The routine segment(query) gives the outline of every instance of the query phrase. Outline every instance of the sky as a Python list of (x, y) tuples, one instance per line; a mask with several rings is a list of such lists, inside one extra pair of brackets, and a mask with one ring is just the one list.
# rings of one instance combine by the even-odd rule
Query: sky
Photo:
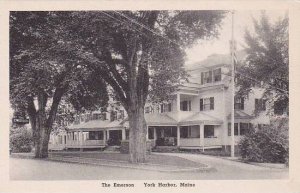
[[(219, 37), (211, 40), (201, 41), (195, 45), (191, 48), (186, 50), (187, 55), (186, 66), (203, 60), (208, 56), (214, 54), (229, 54), (229, 41), (232, 35), (232, 15), (229, 13), (223, 20), (220, 31)], [(259, 19), (261, 15), (261, 11), (257, 10), (253, 11), (242, 10), (240, 11), (235, 11), (234, 16), (234, 37), (237, 43), (237, 50), (243, 49), (245, 45), (244, 39), (245, 29), (249, 29), (250, 32), (253, 32), (253, 19)], [(277, 21), (279, 17), (284, 17), (287, 12), (286, 10), (269, 10), (265, 12), (269, 18), (270, 18), (271, 22)]]

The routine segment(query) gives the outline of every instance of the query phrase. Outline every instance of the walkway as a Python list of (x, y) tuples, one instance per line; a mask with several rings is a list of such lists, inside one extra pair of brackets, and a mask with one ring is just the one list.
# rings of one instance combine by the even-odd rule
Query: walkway
[[(210, 156), (206, 155), (199, 154), (179, 153), (153, 153), (159, 155), (166, 155), (179, 157), (187, 159), (192, 161), (209, 165), (213, 168), (215, 168), (218, 174), (216, 178), (217, 179), (268, 179), (280, 178), (278, 179), (288, 178), (288, 168), (283, 169), (271, 168), (253, 165), (236, 161), (230, 160), (226, 158)], [(213, 176), (209, 176), (209, 179), (213, 179)]]

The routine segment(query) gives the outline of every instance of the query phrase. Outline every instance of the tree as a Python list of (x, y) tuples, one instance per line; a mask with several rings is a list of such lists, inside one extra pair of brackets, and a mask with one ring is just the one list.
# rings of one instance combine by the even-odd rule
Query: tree
[[(25, 37), (30, 46), (25, 43), (14, 42), (15, 47), (21, 46), (18, 52), (11, 55), (22, 56), (22, 60), (27, 57), (26, 62), (17, 60), (21, 65), (12, 65), (12, 67), (24, 73), (17, 74), (11, 80), (12, 92), (17, 91), (14, 98), (24, 102), (25, 96), (30, 100), (24, 105), (28, 110), (32, 120), (36, 120), (33, 115), (38, 114), (37, 129), (46, 127), (47, 135), (51, 129), (59, 101), (64, 93), (75, 86), (80, 79), (77, 75), (82, 72), (82, 68), (89, 72), (100, 77), (99, 81), (103, 81), (113, 89), (117, 100), (121, 102), (128, 114), (130, 130), (130, 152), (131, 162), (144, 162), (146, 158), (146, 130), (144, 116), (144, 106), (150, 94), (157, 101), (165, 100), (176, 88), (186, 76), (183, 67), (185, 54), (184, 49), (202, 38), (210, 38), (218, 35), (218, 28), (225, 13), (224, 11), (125, 11), (121, 12), (91, 11), (89, 12), (40, 12), (22, 13), (30, 15), (26, 18), (23, 14), (17, 21), (21, 21), (25, 19), (24, 23), (12, 24), (13, 30), (18, 33), (15, 37), (29, 36), (36, 42), (32, 44), (31, 40)], [(45, 115), (46, 98), (53, 97), (53, 102), (46, 121)], [(47, 150), (47, 137), (45, 141), (41, 133), (36, 138), (44, 144), (43, 153)], [(34, 77), (32, 85), (28, 86), (21, 83), (28, 81), (27, 77)], [(39, 106), (38, 112), (33, 107), (34, 96), (36, 96)], [(25, 88), (25, 94), (19, 95), (19, 90)], [(73, 94), (80, 97), (82, 91)], [(25, 81), (21, 81), (20, 77), (25, 77)], [(39, 123), (48, 123), (44, 126)], [(10, 17), (14, 23), (14, 17)], [(26, 31), (24, 36), (23, 27)], [(25, 68), (22, 64), (27, 64)], [(95, 85), (104, 85), (100, 83)]]
[[(78, 61), (72, 58), (66, 50), (72, 51), (79, 49), (63, 41), (69, 34), (64, 34), (63, 28), (65, 23), (59, 15), (53, 12), (11, 12), (10, 17), (10, 100), (12, 107), (18, 111), (26, 111), (29, 117), (31, 126), (33, 133), (33, 140), (35, 147), (35, 157), (40, 158), (48, 157), (48, 145), (50, 133), (52, 129), (60, 102), (64, 97), (67, 99), (72, 97), (74, 103), (79, 96), (73, 96), (79, 86), (85, 89), (80, 98), (85, 98), (88, 96), (95, 98), (99, 105), (107, 100), (106, 84), (98, 78), (93, 80), (93, 84), (86, 85), (85, 77), (93, 76), (93, 74), (82, 67)], [(89, 104), (83, 104), (83, 107), (92, 106)]]
[(117, 99), (121, 102), (127, 112), (130, 126), (129, 147), (131, 162), (135, 163), (140, 162), (144, 162), (146, 158), (146, 130), (144, 116), (144, 108), (146, 101), (150, 98), (157, 101), (168, 99), (167, 96), (175, 90), (177, 85), (181, 84), (181, 80), (186, 78), (183, 68), (185, 54), (184, 49), (197, 41), (198, 39), (215, 37), (218, 33), (218, 28), (225, 13), (224, 11), (114, 11), (110, 12), (104, 11), (96, 11), (94, 12), (74, 12), (72, 15), (78, 19), (70, 21), (69, 33), (73, 34), (70, 41), (78, 47), (82, 48), (81, 53), (78, 52), (75, 54), (80, 61), (100, 75), (111, 87), (114, 91)]
[[(245, 61), (245, 65), (240, 68), (238, 72), (241, 75), (238, 84), (240, 87), (239, 93), (242, 95), (246, 95), (253, 89), (253, 83), (262, 83), (266, 89), (264, 95), (264, 97), (268, 98), (273, 101), (275, 105), (274, 108), (284, 109), (288, 109), (289, 100), (288, 96), (289, 86), (289, 53), (288, 55), (289, 46), (288, 17), (280, 18), (276, 23), (272, 24), (266, 14), (263, 12), (259, 21), (254, 20), (254, 33), (250, 33), (248, 29), (245, 34), (245, 38), (247, 46), (246, 49), (247, 56)], [(243, 78), (246, 76), (252, 78), (252, 80), (247, 78)]]

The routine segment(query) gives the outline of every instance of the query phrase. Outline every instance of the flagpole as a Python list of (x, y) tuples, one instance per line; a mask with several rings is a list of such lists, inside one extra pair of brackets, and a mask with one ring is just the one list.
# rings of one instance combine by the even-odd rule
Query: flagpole
[(232, 78), (232, 82), (231, 80), (232, 86), (232, 94), (231, 117), (231, 157), (234, 157), (235, 155), (235, 143), (234, 126), (234, 105), (235, 87), (235, 73), (234, 56), (234, 49), (235, 44), (234, 39), (234, 11), (231, 11), (232, 15), (232, 29), (231, 46), (231, 69), (232, 75), (231, 73)]

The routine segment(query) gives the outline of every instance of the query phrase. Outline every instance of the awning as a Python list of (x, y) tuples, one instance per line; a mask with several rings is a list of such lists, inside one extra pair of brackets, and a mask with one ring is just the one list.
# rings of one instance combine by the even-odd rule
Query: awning
[(179, 125), (184, 125), (199, 124), (203, 124), (220, 125), (224, 122), (223, 121), (215, 117), (205, 113), (201, 112), (198, 112), (184, 119), (179, 122)]

